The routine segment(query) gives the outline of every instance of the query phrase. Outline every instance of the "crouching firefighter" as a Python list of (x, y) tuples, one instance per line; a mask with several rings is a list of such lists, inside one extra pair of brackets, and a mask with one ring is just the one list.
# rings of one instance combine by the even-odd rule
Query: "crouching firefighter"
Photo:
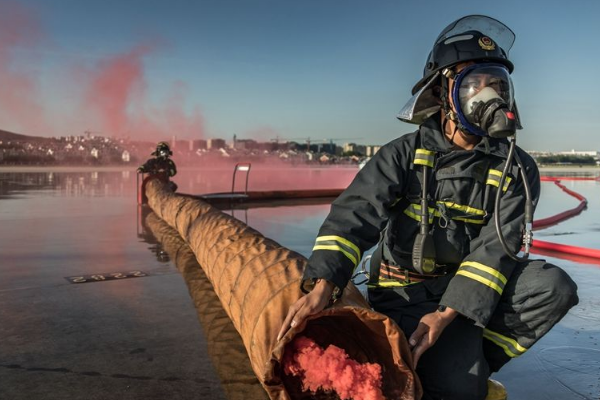
[[(515, 145), (515, 134), (520, 125), (510, 74), (514, 67), (508, 55), (515, 38), (514, 33), (502, 23), (489, 17), (473, 15), (464, 17), (450, 24), (437, 38), (426, 62), (423, 78), (413, 87), (413, 96), (399, 114), (399, 119), (420, 125), (418, 130), (394, 140), (381, 148), (334, 203), (320, 230), (303, 278), (302, 289), (307, 294), (291, 306), (279, 335), (308, 316), (323, 310), (346, 286), (365, 251), (377, 245), (372, 257), (368, 285), (368, 299), (373, 308), (395, 320), (409, 339), (415, 364), (427, 399), (479, 400), (505, 397), (502, 386), (488, 378), (509, 361), (522, 355), (557, 323), (578, 301), (576, 285), (563, 270), (542, 260), (528, 259), (533, 213), (540, 191), (539, 173), (533, 158)], [(524, 244), (525, 254), (517, 255)]]
[(177, 189), (177, 184), (169, 179), (177, 174), (176, 166), (173, 160), (169, 158), (173, 154), (169, 146), (166, 142), (159, 142), (155, 151), (150, 154), (155, 157), (150, 159), (137, 169), (137, 173), (148, 173), (152, 177), (157, 177), (165, 182), (168, 182), (169, 186), (174, 193)]

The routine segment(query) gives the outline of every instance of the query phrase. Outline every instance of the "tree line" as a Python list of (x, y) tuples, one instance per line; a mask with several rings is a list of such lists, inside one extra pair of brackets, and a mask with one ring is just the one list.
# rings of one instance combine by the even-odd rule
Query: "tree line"
[(543, 164), (563, 164), (592, 165), (596, 165), (596, 160), (591, 156), (565, 155), (548, 155), (546, 156), (538, 156), (537, 159), (538, 163)]

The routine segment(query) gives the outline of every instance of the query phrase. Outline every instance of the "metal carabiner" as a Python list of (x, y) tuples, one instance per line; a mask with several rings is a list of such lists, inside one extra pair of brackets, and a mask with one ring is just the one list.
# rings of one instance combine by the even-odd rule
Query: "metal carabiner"
[(438, 211), (440, 215), (439, 219), (438, 220), (438, 225), (442, 228), (444, 229), (448, 227), (450, 219), (447, 214), (447, 210), (446, 206), (444, 202), (438, 202), (437, 205)]
[[(369, 280), (369, 273), (367, 272), (366, 265), (367, 262), (370, 262), (372, 256), (368, 255), (361, 261), (360, 266), (360, 270), (353, 274), (351, 278), (350, 279), (354, 285), (361, 285), (368, 282)], [(353, 280), (357, 277), (362, 274), (366, 277), (366, 280), (357, 283)]]

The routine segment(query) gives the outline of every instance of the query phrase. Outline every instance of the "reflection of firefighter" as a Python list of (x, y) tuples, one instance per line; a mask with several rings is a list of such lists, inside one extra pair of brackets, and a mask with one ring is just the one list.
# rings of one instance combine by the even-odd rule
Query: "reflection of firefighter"
[(169, 178), (175, 176), (177, 172), (176, 165), (169, 157), (173, 154), (166, 142), (159, 142), (155, 151), (150, 154), (156, 157), (148, 160), (141, 166), (137, 170), (138, 173), (147, 173), (151, 175), (157, 176), (162, 180), (169, 182), (169, 185), (174, 193), (178, 186), (173, 182), (169, 180)]
[(151, 245), (147, 248), (155, 255), (157, 260), (162, 263), (168, 263), (170, 260), (169, 254), (164, 250), (162, 244), (154, 235), (152, 230), (148, 228), (148, 219), (150, 215), (154, 215), (149, 207), (145, 206), (138, 206), (137, 225), (137, 237), (143, 242)]

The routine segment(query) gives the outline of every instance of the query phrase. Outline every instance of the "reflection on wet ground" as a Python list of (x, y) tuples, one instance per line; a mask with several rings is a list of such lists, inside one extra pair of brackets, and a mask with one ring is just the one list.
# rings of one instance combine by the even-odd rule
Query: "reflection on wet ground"
[(149, 230), (173, 261), (183, 278), (196, 308), (198, 316), (209, 344), (208, 353), (218, 375), (228, 399), (267, 399), (268, 397), (253, 372), (242, 340), (222, 306), (208, 279), (196, 259), (195, 255), (175, 230), (170, 227), (151, 211), (144, 207), (146, 211), (143, 220), (143, 225), (145, 229)]
[[(0, 399), (146, 398), (151, 399), (173, 398), (186, 399), (265, 398), (249, 370), (244, 350), (205, 278), (189, 274), (191, 258), (181, 263), (183, 248), (170, 233), (149, 215), (139, 214), (136, 202), (136, 175), (132, 172), (92, 172), (0, 173), (0, 338)], [(580, 302), (559, 325), (529, 351), (495, 376), (507, 385), (511, 399), (600, 399), (600, 294), (597, 289), (600, 278), (599, 263), (580, 258), (565, 259), (561, 254), (546, 253), (533, 256), (543, 257), (567, 270), (579, 286)], [(319, 227), (328, 212), (329, 204), (315, 203), (301, 206), (286, 204), (268, 207), (225, 210), (269, 237), (308, 257)], [(600, 249), (595, 233), (600, 229), (600, 182), (564, 181), (564, 185), (588, 198), (589, 208), (571, 220), (535, 233), (535, 239)], [(300, 189), (344, 187), (356, 171), (303, 170), (262, 172), (256, 168), (250, 178), (250, 190)], [(175, 178), (182, 192), (198, 194), (231, 190), (231, 171), (183, 171)], [(578, 204), (551, 183), (542, 183), (542, 199), (535, 216), (542, 219)], [(135, 279), (116, 279), (93, 283), (71, 284), (65, 277), (126, 273), (142, 271), (148, 275)]]

